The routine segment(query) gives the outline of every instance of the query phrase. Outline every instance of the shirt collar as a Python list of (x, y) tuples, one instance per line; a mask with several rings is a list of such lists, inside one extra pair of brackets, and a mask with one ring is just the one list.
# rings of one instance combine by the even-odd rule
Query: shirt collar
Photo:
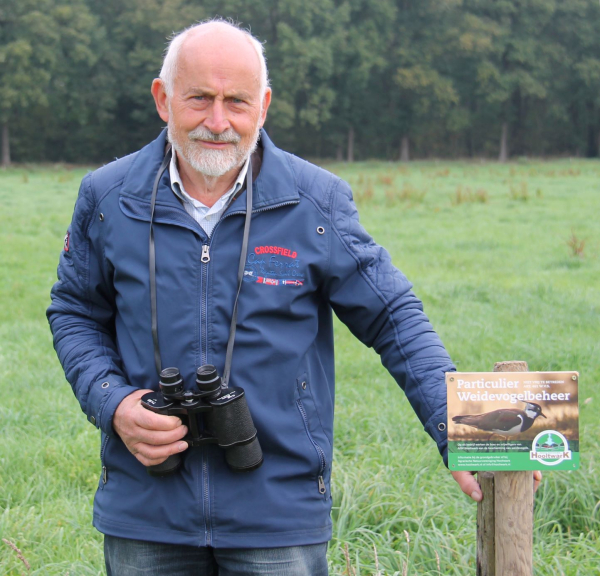
[[(172, 155), (169, 168), (172, 192), (183, 201), (191, 203), (195, 207), (209, 208), (204, 203), (191, 197), (186, 191), (183, 185), (177, 165), (176, 153), (175, 149), (172, 149)], [(244, 163), (233, 185), (217, 202), (221, 205), (229, 201), (230, 197), (239, 191), (243, 187), (250, 159), (250, 155)]]

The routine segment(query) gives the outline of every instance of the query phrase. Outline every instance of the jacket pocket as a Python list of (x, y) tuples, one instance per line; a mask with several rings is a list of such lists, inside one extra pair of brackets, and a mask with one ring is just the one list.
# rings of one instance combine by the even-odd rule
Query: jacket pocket
[(308, 438), (314, 449), (316, 456), (317, 468), (317, 488), (319, 493), (324, 496), (327, 494), (327, 487), (325, 479), (328, 463), (326, 453), (311, 431), (307, 409), (303, 400), (303, 392), (307, 390), (308, 384), (306, 374), (297, 379), (297, 391), (296, 404), (303, 421), (305, 431)]
[(108, 480), (108, 474), (106, 462), (106, 450), (109, 440), (109, 436), (103, 433), (102, 432), (101, 448), (100, 453), (100, 457), (102, 469), (100, 478), (99, 483), (99, 489), (103, 489)]

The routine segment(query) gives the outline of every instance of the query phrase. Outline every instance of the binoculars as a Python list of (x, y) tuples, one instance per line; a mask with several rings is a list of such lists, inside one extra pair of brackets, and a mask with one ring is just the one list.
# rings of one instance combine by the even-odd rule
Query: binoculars
[[(184, 390), (184, 383), (178, 368), (166, 368), (160, 372), (159, 391), (147, 393), (141, 399), (142, 406), (158, 414), (179, 416), (188, 429), (188, 433), (183, 439), (192, 447), (215, 444), (224, 449), (226, 461), (232, 471), (249, 471), (258, 468), (263, 462), (262, 452), (243, 389), (239, 387), (222, 388), (220, 377), (214, 365), (205, 365), (198, 368), (196, 374), (196, 391)], [(147, 472), (152, 476), (166, 476), (178, 470), (182, 463), (182, 457), (179, 453), (168, 457), (163, 463), (147, 467)]]

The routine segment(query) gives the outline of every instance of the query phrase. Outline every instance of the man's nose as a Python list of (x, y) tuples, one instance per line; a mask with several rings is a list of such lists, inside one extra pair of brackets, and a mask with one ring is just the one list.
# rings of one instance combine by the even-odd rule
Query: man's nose
[(205, 126), (215, 134), (219, 134), (223, 132), (229, 127), (229, 123), (223, 101), (215, 99), (212, 104), (209, 114), (204, 122)]

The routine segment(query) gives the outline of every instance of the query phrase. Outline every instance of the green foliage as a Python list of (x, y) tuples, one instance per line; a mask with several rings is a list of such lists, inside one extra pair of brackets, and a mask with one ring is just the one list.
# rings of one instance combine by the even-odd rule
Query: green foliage
[(160, 69), (163, 50), (170, 35), (202, 19), (218, 16), (240, 22), (265, 43), (274, 96), (266, 127), (280, 145), (304, 156), (340, 157), (352, 139), (355, 157), (397, 159), (402, 141), (410, 147), (410, 156), (496, 156), (502, 127), (506, 124), (510, 151), (513, 156), (556, 154), (598, 157), (600, 134), (600, 4), (595, 0), (338, 0), (266, 0), (258, 3), (239, 0), (18, 0), (5, 0), (0, 8), (0, 123), (10, 127), (12, 149), (15, 160), (107, 161), (142, 147), (162, 128), (148, 89)]
[(50, 0), (35, 2), (26, 0), (10, 2), (3, 10), (0, 31), (0, 111), (0, 120), (5, 123), (17, 111), (38, 103), (47, 104), (47, 90), (51, 76), (51, 70), (56, 61), (56, 51), (58, 43), (57, 23), (44, 13), (44, 8), (49, 8)]

